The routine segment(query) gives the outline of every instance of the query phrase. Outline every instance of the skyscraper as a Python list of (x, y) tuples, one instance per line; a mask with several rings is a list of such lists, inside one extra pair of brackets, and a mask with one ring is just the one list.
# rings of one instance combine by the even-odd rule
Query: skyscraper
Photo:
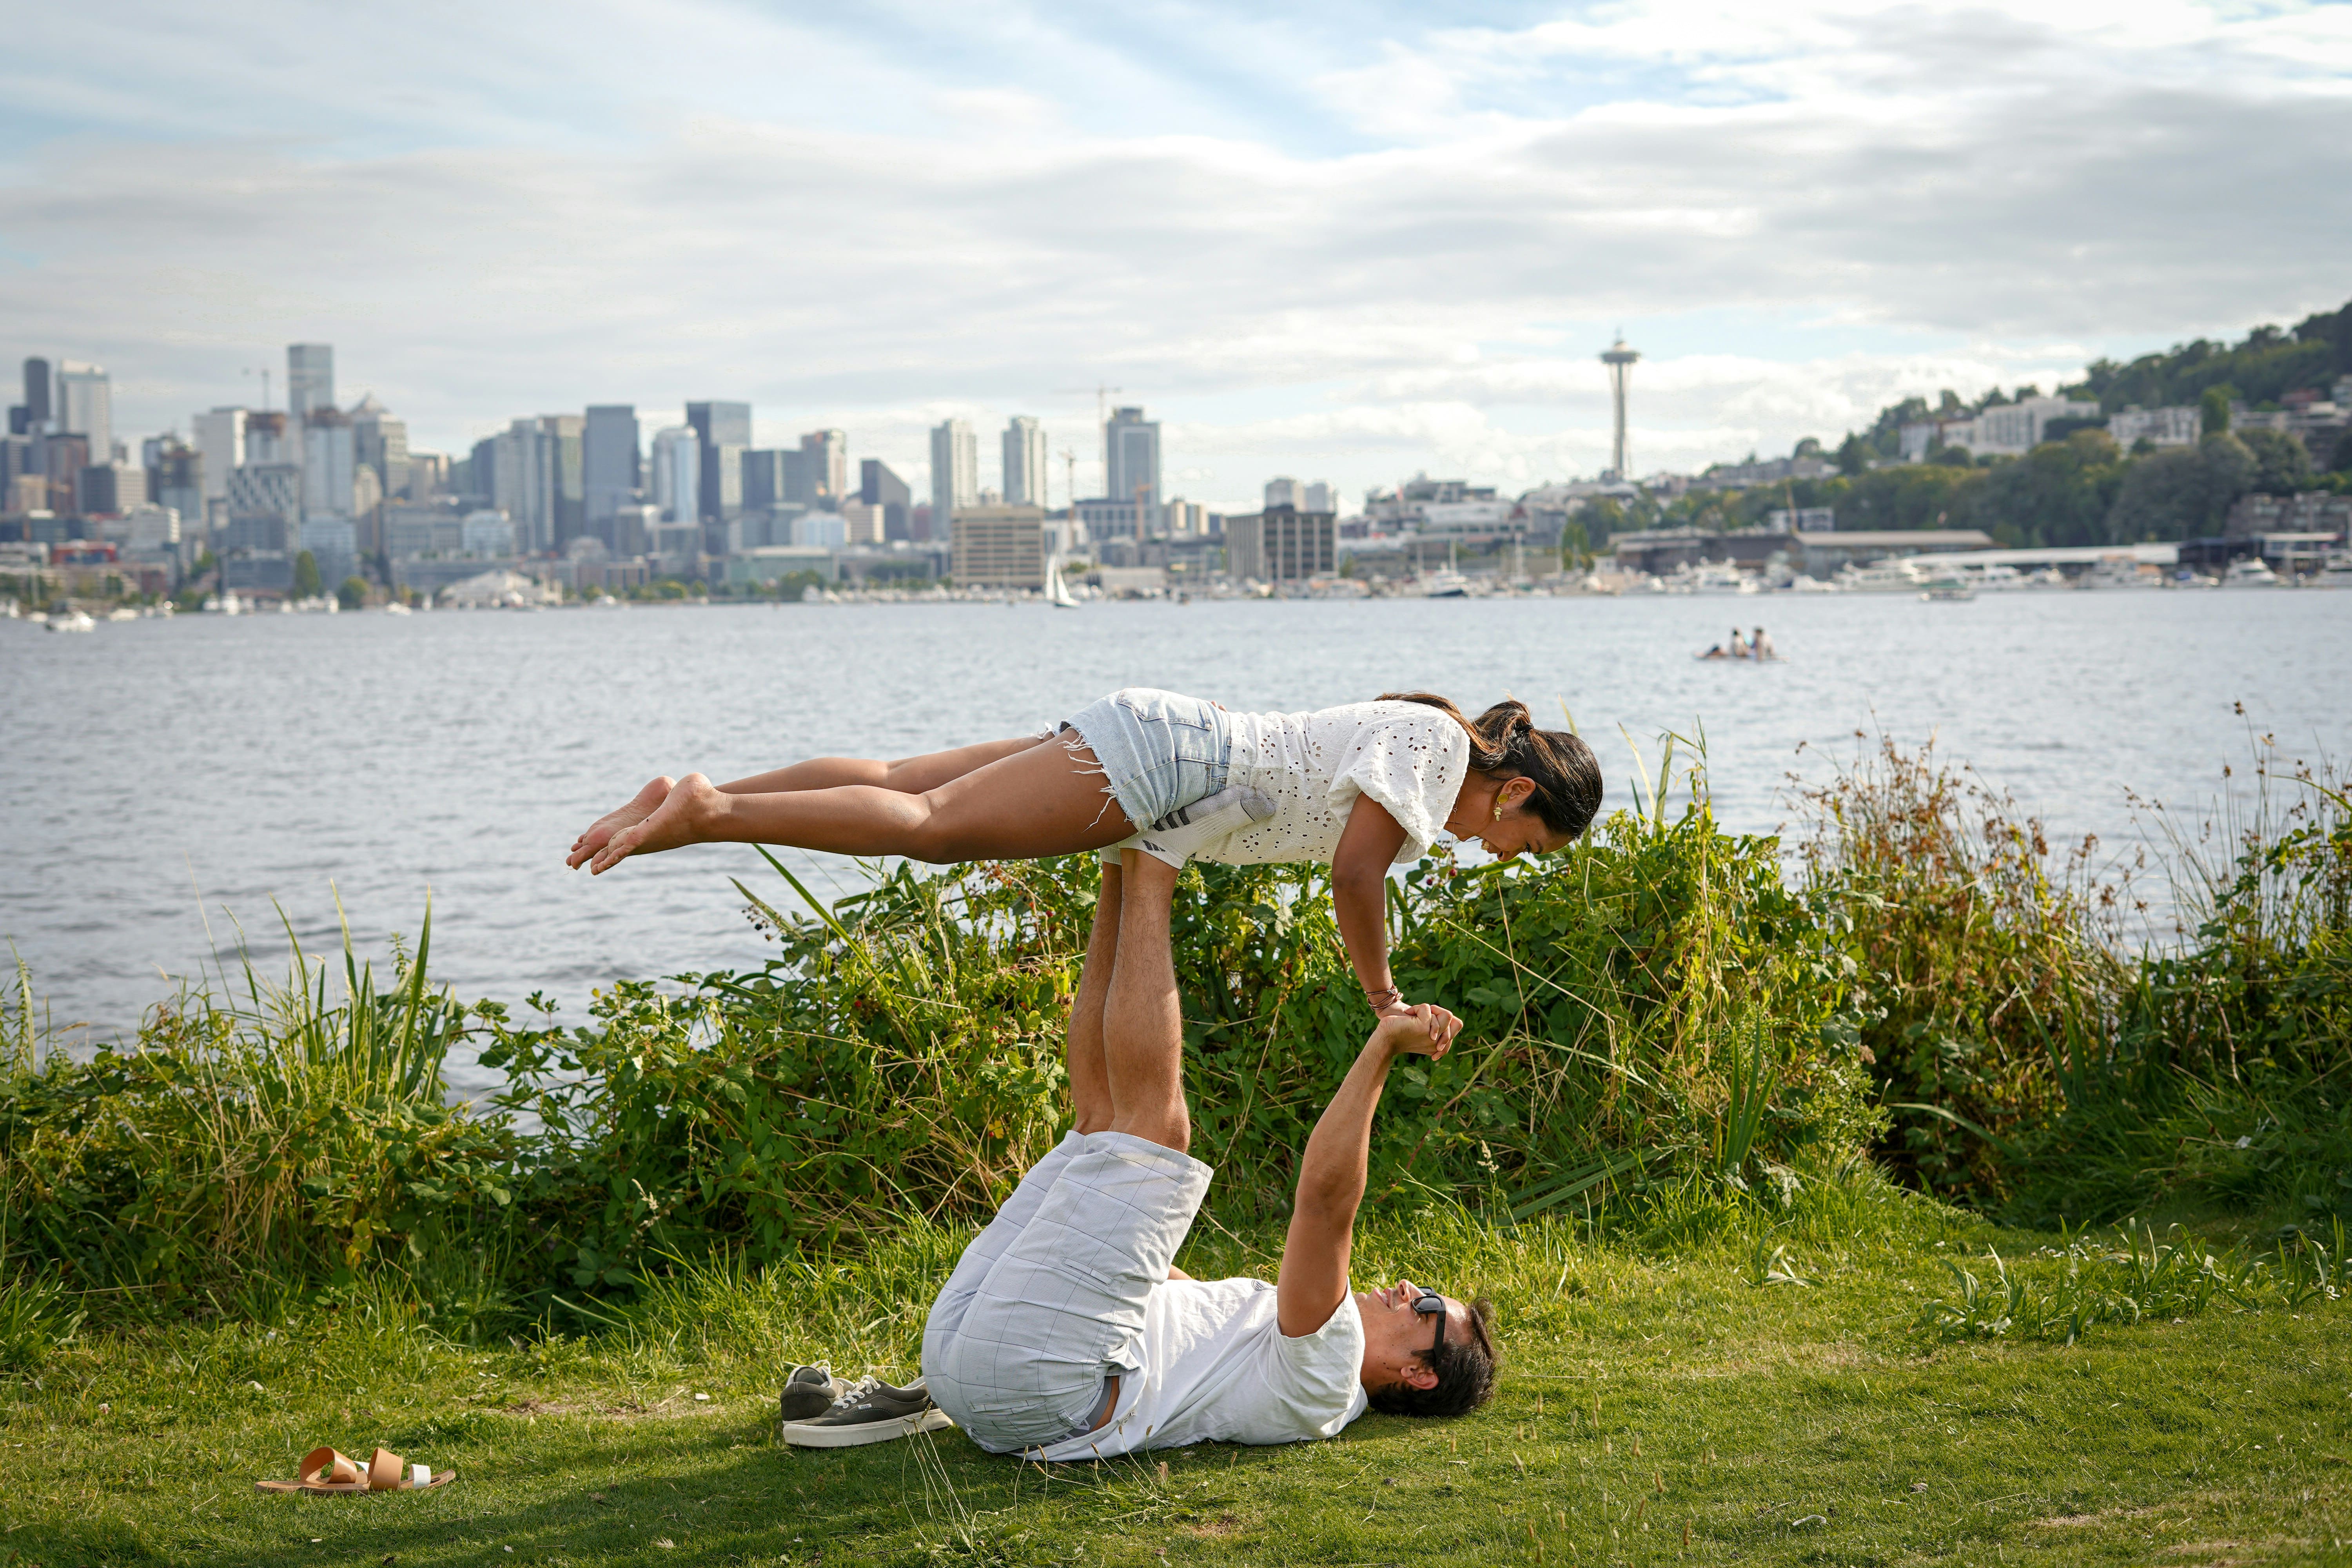
[(28, 357), (23, 363), (24, 406), (28, 428), (16, 434), (40, 434), (53, 416), (53, 387), (52, 370), (48, 361), (39, 357)]
[(653, 437), (649, 501), (660, 510), (660, 521), (687, 522), (699, 519), (699, 480), (701, 470), (698, 436), (690, 426), (672, 426), (656, 431)]
[(352, 409), (356, 461), (361, 466), (373, 470), (385, 498), (404, 494), (409, 483), (407, 431), (404, 421), (394, 416), (368, 394)]
[(1039, 420), (1033, 416), (1013, 416), (1003, 435), (1003, 495), (1004, 505), (1045, 504), (1047, 470), (1049, 456), (1046, 438)]
[[(749, 403), (716, 401), (688, 403), (686, 406), (687, 419), (699, 440), (699, 514), (707, 522), (720, 523), (740, 511), (740, 458), (751, 441), (751, 411)], [(707, 534), (706, 549), (712, 553), (721, 552), (710, 544)]]
[(205, 494), (207, 500), (221, 499), (226, 495), (229, 472), (246, 464), (247, 411), (238, 407), (216, 407), (211, 411), (193, 416), (191, 423), (195, 448), (202, 454)]
[[(870, 458), (862, 461), (859, 499), (866, 506), (881, 508), (883, 520), (882, 538), (886, 541), (910, 539), (911, 490), (905, 481), (880, 460)], [(931, 531), (933, 537), (943, 537), (945, 532), (935, 519)]]
[(835, 502), (846, 498), (848, 489), (845, 433), (838, 429), (822, 429), (805, 434), (801, 437), (801, 450), (814, 460), (815, 471), (812, 477), (819, 496)]
[(352, 419), (330, 404), (313, 410), (301, 420), (302, 508), (304, 517), (351, 517), (354, 509), (354, 483), (357, 463)]
[(590, 405), (585, 412), (583, 457), (586, 529), (612, 549), (616, 547), (611, 525), (620, 507), (634, 503), (644, 484), (639, 428), (633, 405)]
[(957, 510), (976, 504), (979, 488), (976, 437), (968, 421), (950, 419), (931, 431), (931, 493), (930, 536), (934, 541), (948, 542), (953, 539), (952, 518)]
[(335, 406), (332, 347), (329, 344), (289, 344), (288, 351), (288, 410), (299, 426), (312, 410)]
[(101, 465), (113, 459), (110, 377), (102, 366), (68, 360), (59, 362), (56, 379), (58, 397), (53, 412), (54, 426), (62, 432), (84, 436), (89, 439), (89, 463)]
[(1161, 498), (1160, 426), (1157, 422), (1145, 420), (1142, 408), (1130, 406), (1115, 409), (1105, 427), (1106, 499), (1115, 501), (1139, 502), (1142, 517), (1156, 517)]

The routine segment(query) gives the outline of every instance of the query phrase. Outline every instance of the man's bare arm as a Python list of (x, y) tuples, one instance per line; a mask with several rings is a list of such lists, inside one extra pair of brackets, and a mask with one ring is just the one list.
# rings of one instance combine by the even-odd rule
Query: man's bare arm
[(1285, 1337), (1299, 1337), (1318, 1331), (1348, 1299), (1353, 1226), (1366, 1185), (1371, 1121), (1391, 1065), (1402, 1054), (1444, 1055), (1459, 1028), (1459, 1020), (1443, 1007), (1422, 1004), (1408, 1014), (1382, 1018), (1315, 1127), (1302, 1155), (1298, 1185), (1277, 1281), (1277, 1323)]

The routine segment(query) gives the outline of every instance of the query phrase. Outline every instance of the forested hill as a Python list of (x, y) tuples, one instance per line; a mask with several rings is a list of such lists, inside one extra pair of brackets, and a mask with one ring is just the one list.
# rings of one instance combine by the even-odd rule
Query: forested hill
[[(2231, 507), (2247, 493), (2352, 492), (2352, 433), (2315, 454), (2294, 435), (2268, 428), (2225, 428), (2231, 402), (2263, 410), (2301, 388), (2327, 395), (2336, 378), (2352, 374), (2352, 303), (2286, 328), (2260, 326), (2234, 345), (2199, 340), (2123, 363), (2096, 361), (2082, 382), (2052, 390), (2099, 403), (2105, 415), (2130, 406), (2204, 405), (2207, 433), (2196, 446), (2125, 451), (2101, 428), (2073, 428), (2021, 458), (1982, 457), (1948, 448), (1917, 464), (1897, 462), (1901, 426), (1933, 417), (1959, 417), (2042, 393), (2030, 385), (1966, 400), (1948, 389), (1934, 404), (1917, 396), (1883, 409), (1870, 429), (1849, 434), (1834, 453), (1839, 476), (1741, 490), (1693, 491), (1664, 505), (1646, 497), (1626, 509), (1605, 503), (1584, 524), (1594, 540), (1622, 528), (1688, 523), (1711, 529), (1760, 524), (1769, 510), (1787, 505), (1835, 508), (1840, 531), (1979, 527), (2005, 545), (2100, 545), (2203, 537), (2222, 533)], [(1831, 456), (1818, 441), (1807, 440), (1797, 451)]]

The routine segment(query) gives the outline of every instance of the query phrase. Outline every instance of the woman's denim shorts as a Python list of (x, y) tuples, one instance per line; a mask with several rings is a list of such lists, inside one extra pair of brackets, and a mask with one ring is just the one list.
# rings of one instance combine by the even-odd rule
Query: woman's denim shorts
[(1128, 688), (1089, 704), (1063, 723), (1062, 731), (1073, 731), (1094, 752), (1105, 776), (1107, 789), (1139, 832), (1180, 807), (1189, 805), (1226, 787), (1233, 743), (1229, 715), (1212, 702), (1155, 689)]

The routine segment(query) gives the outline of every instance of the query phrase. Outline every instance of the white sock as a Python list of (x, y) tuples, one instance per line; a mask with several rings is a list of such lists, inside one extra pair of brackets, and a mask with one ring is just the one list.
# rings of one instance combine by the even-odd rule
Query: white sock
[(1276, 813), (1272, 799), (1239, 784), (1231, 786), (1159, 819), (1133, 840), (1135, 848), (1180, 868), (1191, 857), (1246, 826), (1265, 821)]

